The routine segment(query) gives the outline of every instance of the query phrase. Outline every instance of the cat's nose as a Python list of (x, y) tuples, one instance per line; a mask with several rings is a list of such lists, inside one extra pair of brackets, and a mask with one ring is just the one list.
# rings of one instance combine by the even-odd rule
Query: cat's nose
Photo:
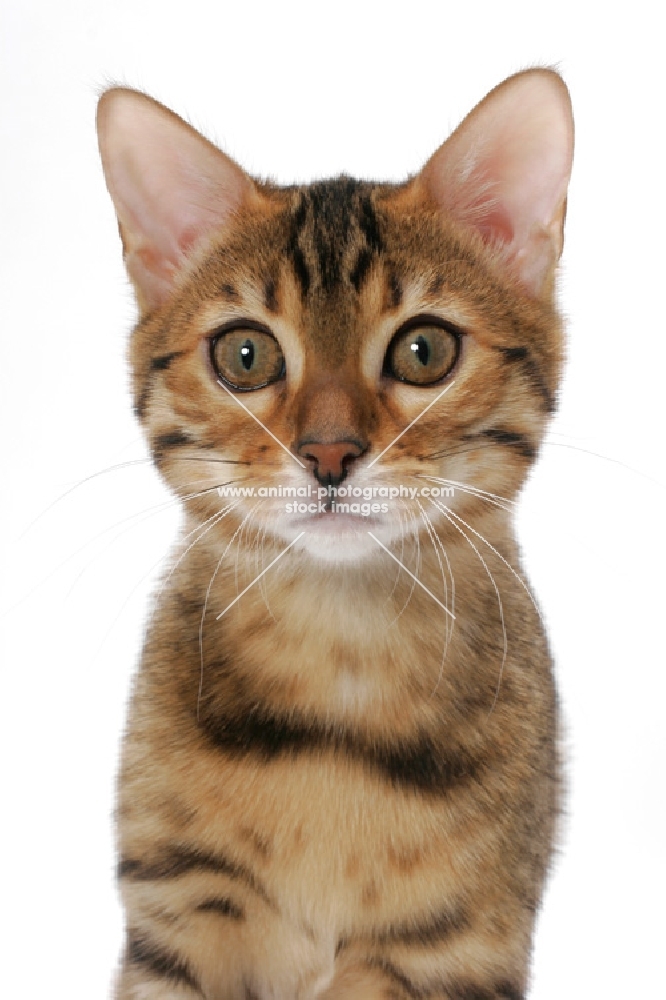
[(337, 487), (347, 477), (349, 465), (367, 449), (359, 441), (348, 440), (330, 443), (312, 442), (302, 442), (297, 449), (298, 456), (314, 462), (313, 473), (320, 485)]

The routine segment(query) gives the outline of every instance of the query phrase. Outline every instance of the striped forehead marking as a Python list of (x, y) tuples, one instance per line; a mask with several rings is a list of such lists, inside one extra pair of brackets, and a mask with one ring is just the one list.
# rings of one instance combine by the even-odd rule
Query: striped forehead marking
[(348, 281), (358, 293), (374, 259), (383, 252), (383, 242), (379, 223), (372, 199), (374, 185), (345, 177), (333, 180), (318, 182), (300, 191), (298, 202), (292, 214), (290, 229), (286, 250), (304, 299), (316, 288), (329, 295)]

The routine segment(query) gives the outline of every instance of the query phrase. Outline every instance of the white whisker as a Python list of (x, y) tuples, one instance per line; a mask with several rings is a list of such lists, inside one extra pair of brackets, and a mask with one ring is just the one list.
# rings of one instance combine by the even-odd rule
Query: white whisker
[(261, 573), (251, 581), (249, 585), (218, 615), (216, 620), (221, 619), (240, 599), (246, 593), (266, 574), (269, 569), (283, 557), (286, 553), (305, 533), (303, 530), (285, 549), (281, 551)]
[[(264, 567), (264, 553), (265, 541), (268, 528), (267, 522), (265, 520), (261, 536), (260, 545), (257, 546), (257, 554), (258, 558), (255, 564), (257, 571), (260, 564), (262, 571)], [(273, 621), (277, 620), (271, 609), (268, 597), (267, 578), (262, 576), (260, 583), (260, 590), (267, 610)]]
[[(449, 558), (444, 545), (427, 513), (418, 499), (417, 500), (418, 505), (436, 555), (442, 576), (445, 598), (448, 605), (448, 586), (441, 559), (438, 550), (438, 545), (444, 557), (449, 575), (451, 579), (451, 599), (450, 606), (452, 611), (454, 610), (455, 596), (455, 584), (452, 569)], [(446, 626), (446, 642), (447, 648), (449, 643), (453, 628), (453, 621), (447, 621)]]
[(240, 399), (237, 393), (234, 393), (223, 384), (221, 380), (218, 383), (239, 406), (277, 443), (289, 456), (293, 460), (302, 468), (306, 470), (306, 465), (282, 442), (276, 437), (274, 433), (269, 430), (262, 422)]
[[(116, 625), (133, 596), (141, 586), (155, 571), (168, 556), (163, 556), (156, 562), (149, 569), (139, 580), (129, 592), (105, 633), (99, 646), (90, 663), (93, 664)], [(155, 601), (160, 597), (166, 585), (177, 567), (187, 554), (207, 532), (215, 525), (211, 524), (207, 529), (192, 542), (172, 567), (166, 579), (162, 581), (154, 597)], [(208, 519), (203, 524), (215, 518), (217, 523), (238, 504), (225, 508)], [(204, 525), (198, 525), (184, 537), (183, 542), (203, 526)]]
[(494, 578), (485, 561), (477, 548), (472, 541), (465, 533), (461, 527), (449, 516), (449, 509), (442, 504), (433, 499), (431, 502), (436, 508), (440, 510), (453, 526), (461, 533), (475, 553), (482, 564), (495, 590), (498, 602), (499, 611), (503, 637), (503, 654), (494, 699), (488, 714), (489, 716), (494, 709), (498, 699), (505, 664), (508, 652), (508, 643), (502, 603), (500, 593)]
[[(402, 503), (407, 515), (411, 520), (411, 531), (416, 547), (416, 574), (418, 575), (420, 568), (420, 544), (418, 534), (414, 529), (414, 519), (412, 514), (407, 510), (406, 505)], [(388, 626), (389, 629), (393, 627), (405, 611), (411, 600), (416, 586), (416, 582), (412, 582), (408, 595), (401, 609), (394, 617)], [(401, 537), (401, 560), (404, 555), (404, 532)], [(396, 585), (399, 579), (396, 578)], [(400, 572), (398, 568), (398, 577)]]
[(240, 499), (237, 503), (227, 505), (196, 526), (181, 539), (181, 544), (185, 542), (194, 534), (198, 531), (202, 531), (179, 557), (173, 565), (154, 598), (159, 598), (175, 571), (191, 550), (205, 535), (231, 512), (240, 506)]
[[(451, 569), (445, 550), (427, 514), (418, 500), (417, 501), (432, 545), (438, 560), (444, 591), (444, 600), (448, 603), (448, 587), (441, 559), (435, 542), (433, 538), (433, 534), (443, 551), (450, 571)], [(453, 621), (446, 620), (445, 627), (444, 645), (440, 662), (440, 666), (437, 679), (434, 687), (428, 699), (432, 700), (440, 684), (453, 627)], [(450, 609), (453, 611), (453, 601)]]
[(449, 609), (411, 572), (372, 532), (368, 531), (368, 535), (397, 563), (398, 563), (405, 572), (448, 614), (453, 618), (456, 618)]
[(540, 609), (532, 592), (526, 582), (514, 568), (490, 542), (481, 534), (465, 521), (455, 512), (449, 508), (447, 508), (449, 516), (451, 515), (488, 546), (495, 555), (501, 560), (514, 576), (525, 590), (531, 601), (545, 630), (545, 623), (542, 617)]
[(241, 532), (246, 521), (263, 501), (259, 501), (245, 516), (238, 527), (237, 527), (219, 559), (209, 581), (206, 592), (200, 620), (199, 633), (200, 671), (200, 677), (197, 701), (197, 722), (199, 722), (200, 705), (203, 687), (204, 666), (203, 645), (203, 631), (205, 618), (210, 595), (213, 584), (224, 559), (230, 547), (233, 543), (237, 535)]
[(506, 510), (510, 510), (516, 507), (516, 501), (501, 496), (464, 483), (440, 477), (421, 474), (418, 474), (414, 477), (459, 489), (471, 495), (477, 496), (481, 499), (485, 499), (492, 504)]
[(383, 457), (384, 454), (412, 427), (430, 410), (455, 383), (455, 380), (449, 383), (428, 405), (424, 407), (422, 411), (400, 432), (380, 454), (370, 462), (366, 468), (370, 468)]

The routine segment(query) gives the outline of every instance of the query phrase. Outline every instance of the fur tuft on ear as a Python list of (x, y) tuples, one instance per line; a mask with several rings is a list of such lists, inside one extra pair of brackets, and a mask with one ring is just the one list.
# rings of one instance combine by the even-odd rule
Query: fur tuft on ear
[(475, 228), (488, 243), (499, 247), (515, 274), (531, 295), (539, 296), (551, 287), (553, 271), (562, 250), (566, 195), (572, 165), (573, 145), (573, 120), (568, 90), (559, 75), (552, 70), (534, 69), (517, 74), (496, 87), (470, 114), (430, 159), (417, 178), (437, 205), (460, 222)]
[(189, 254), (205, 239), (221, 229), (242, 203), (256, 193), (254, 182), (235, 163), (176, 115), (144, 94), (124, 88), (113, 88), (104, 93), (99, 102), (97, 116), (98, 140), (106, 182), (116, 210), (123, 246), (126, 266), (135, 288), (140, 309), (143, 313), (160, 305), (170, 294), (174, 279)]

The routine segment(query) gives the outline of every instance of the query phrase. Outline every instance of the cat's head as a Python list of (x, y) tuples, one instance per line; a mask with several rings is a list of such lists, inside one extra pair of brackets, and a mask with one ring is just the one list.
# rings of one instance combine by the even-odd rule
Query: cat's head
[[(504, 518), (506, 505), (491, 498), (512, 499), (524, 480), (554, 406), (562, 358), (561, 327), (553, 302), (554, 271), (560, 255), (574, 131), (567, 89), (554, 71), (532, 70), (510, 78), (484, 99), (414, 178), (400, 185), (363, 182), (345, 177), (287, 189), (256, 181), (174, 114), (141, 93), (123, 89), (108, 90), (99, 102), (98, 129), (105, 174), (118, 216), (126, 263), (141, 311), (130, 349), (136, 405), (162, 476), (200, 521), (209, 517), (213, 532), (230, 539), (245, 519), (281, 544), (295, 540), (314, 556), (329, 560), (363, 560), (409, 531), (455, 530), (452, 515), (467, 520), (479, 504)], [(221, 497), (218, 487), (254, 490), (254, 496)], [(423, 494), (441, 489), (440, 499)]]

